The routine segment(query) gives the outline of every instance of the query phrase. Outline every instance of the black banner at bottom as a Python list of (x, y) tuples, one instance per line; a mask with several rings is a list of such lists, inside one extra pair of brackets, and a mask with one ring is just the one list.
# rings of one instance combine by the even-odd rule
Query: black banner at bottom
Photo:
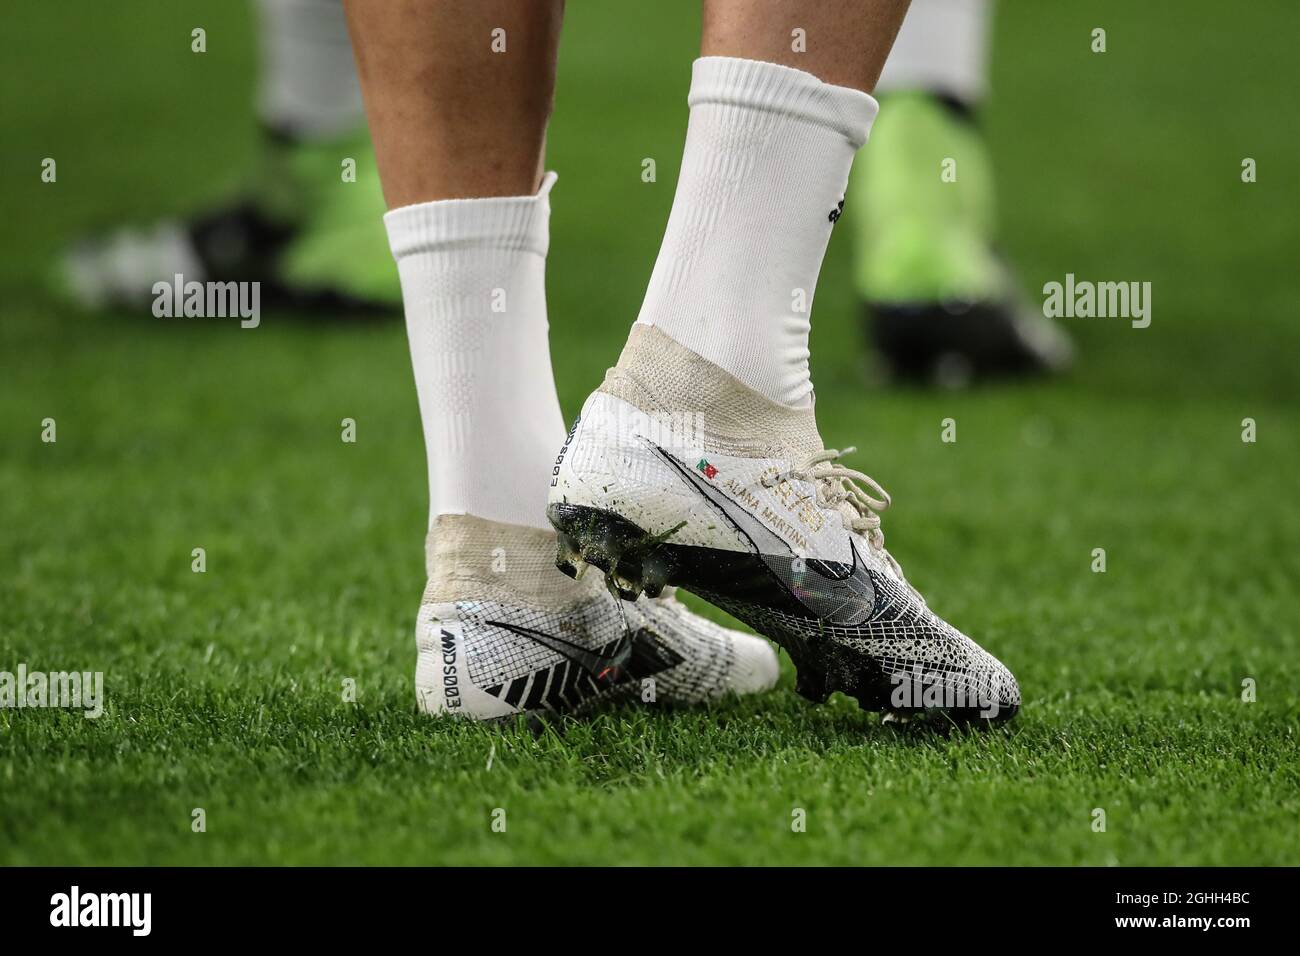
[(284, 940), (338, 944), (410, 937), (440, 945), (473, 944), (487, 930), (525, 933), (560, 930), (551, 943), (599, 932), (660, 934), (694, 950), (714, 936), (732, 947), (752, 937), (767, 945), (775, 928), (798, 921), (801, 937), (811, 932), (850, 940), (867, 932), (874, 945), (896, 938), (903, 946), (997, 944), (1018, 942), (1046, 932), (1072, 940), (1132, 937), (1185, 943), (1194, 937), (1230, 945), (1259, 929), (1276, 934), (1290, 922), (1282, 913), (1295, 871), (1266, 869), (901, 869), (593, 870), (241, 869), (40, 869), (0, 869), (0, 909), (7, 943), (49, 933), (79, 944), (150, 939), (212, 943)]

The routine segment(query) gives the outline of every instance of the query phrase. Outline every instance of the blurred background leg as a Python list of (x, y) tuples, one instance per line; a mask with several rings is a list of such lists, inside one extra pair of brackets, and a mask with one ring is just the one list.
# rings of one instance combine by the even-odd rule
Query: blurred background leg
[(873, 131), (872, 142), (850, 183), (850, 221), (853, 225), (856, 258), (855, 281), (867, 330), (887, 374), (954, 387), (975, 379), (1058, 370), (1070, 362), (1071, 347), (1063, 332), (1025, 304), (1016, 274), (1003, 262), (996, 245), (996, 198), (990, 152), (975, 115), (986, 91), (991, 0), (914, 0), (879, 82), (881, 115)]
[(144, 224), (125, 222), (113, 230), (79, 240), (58, 265), (54, 279), (59, 292), (86, 308), (135, 307), (150, 300), (152, 283), (160, 276), (183, 275), (187, 281), (257, 281), (263, 306), (310, 316), (395, 314), (399, 290), (377, 214), (383, 207), (340, 0), (257, 0), (255, 6), (260, 56), (255, 100), (260, 133), (257, 160), (236, 195), (195, 215)]

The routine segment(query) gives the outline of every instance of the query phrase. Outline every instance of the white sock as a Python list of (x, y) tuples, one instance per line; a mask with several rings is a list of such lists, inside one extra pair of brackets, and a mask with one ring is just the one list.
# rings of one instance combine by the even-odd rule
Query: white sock
[(949, 95), (965, 103), (976, 103), (984, 96), (987, 83), (988, 35), (991, 4), (988, 0), (913, 0), (885, 66), (876, 89), (878, 93), (899, 90), (921, 90)]
[(364, 112), (341, 0), (259, 0), (261, 63), (258, 85), (258, 110), (264, 124), (300, 139), (328, 139), (363, 127)]
[(466, 514), (498, 522), (549, 529), (545, 511), (553, 460), (565, 437), (550, 361), (544, 275), (549, 238), (549, 192), (557, 177), (548, 173), (537, 196), (445, 200), (395, 208), (384, 217), (400, 276), (409, 340), (428, 457), (431, 527), (438, 514)]
[(769, 63), (722, 57), (705, 57), (694, 61), (686, 144), (673, 207), (638, 322), (654, 326), (771, 399), (795, 407), (809, 404), (812, 388), (808, 371), (809, 316), (816, 282), (835, 219), (839, 214), (854, 153), (865, 141), (878, 107), (873, 97), (853, 89), (826, 84), (809, 73)]

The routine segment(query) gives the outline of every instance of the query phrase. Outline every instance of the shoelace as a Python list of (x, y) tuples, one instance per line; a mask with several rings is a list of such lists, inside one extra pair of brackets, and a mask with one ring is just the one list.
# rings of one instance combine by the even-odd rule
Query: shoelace
[(812, 455), (801, 464), (763, 480), (765, 486), (770, 487), (789, 477), (814, 483), (817, 504), (822, 507), (837, 508), (842, 504), (847, 504), (853, 515), (850, 521), (851, 529), (865, 536), (873, 549), (882, 554), (902, 581), (907, 581), (900, 565), (885, 548), (881, 513), (889, 508), (892, 498), (879, 483), (864, 473), (838, 463), (839, 459), (856, 451), (852, 445), (842, 450), (825, 449)]

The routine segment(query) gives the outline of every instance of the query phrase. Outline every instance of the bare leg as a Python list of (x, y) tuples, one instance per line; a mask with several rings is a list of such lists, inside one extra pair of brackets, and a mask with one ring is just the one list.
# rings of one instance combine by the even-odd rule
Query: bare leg
[(382, 0), (346, 0), (349, 30), (388, 208), (450, 198), (520, 196), (535, 193), (540, 185), (546, 128), (552, 106), (563, 0)]
[[(788, 0), (704, 0), (701, 52), (702, 56), (723, 56), (765, 61), (803, 70), (832, 85), (851, 87), (868, 93), (873, 90), (911, 0), (818, 0), (814, 3), (791, 4)], [(804, 30), (804, 52), (796, 52), (796, 39), (792, 34), (795, 29)]]

